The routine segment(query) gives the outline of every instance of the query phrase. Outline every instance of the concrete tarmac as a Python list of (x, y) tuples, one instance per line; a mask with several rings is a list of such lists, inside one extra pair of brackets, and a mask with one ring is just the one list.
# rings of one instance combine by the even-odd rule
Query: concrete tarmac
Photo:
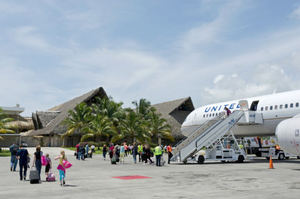
[[(58, 182), (46, 182), (44, 181), (40, 184), (30, 184), (29, 181), (19, 181), (19, 177), (18, 172), (9, 172), (9, 158), (0, 157), (0, 199), (13, 198), (17, 198), (28, 199), (39, 198), (48, 199), (52, 198), (69, 199), (111, 198), (130, 199), (137, 198), (141, 199), (148, 198), (237, 198), (247, 198), (251, 199), (262, 198), (279, 199), (300, 198), (300, 160), (273, 161), (275, 169), (268, 169), (269, 165), (267, 160), (261, 159), (252, 160), (242, 164), (234, 163), (207, 163), (202, 165), (194, 164), (173, 164), (162, 167), (157, 167), (149, 164), (145, 165), (141, 163), (133, 164), (132, 156), (125, 158), (125, 164), (111, 165), (109, 160), (104, 161), (101, 156), (98, 155), (84, 161), (79, 161), (74, 158), (72, 151), (66, 150), (69, 161), (73, 163), (73, 166), (67, 170), (66, 187), (61, 187)], [(53, 156), (59, 154), (60, 148), (43, 148), (44, 153), (50, 153), (53, 162), (55, 175), (58, 180), (57, 162)], [(118, 176), (133, 176), (135, 175), (146, 176), (151, 178), (143, 179), (139, 179), (125, 180), (112, 178)], [(42, 174), (42, 180), (46, 179)]]

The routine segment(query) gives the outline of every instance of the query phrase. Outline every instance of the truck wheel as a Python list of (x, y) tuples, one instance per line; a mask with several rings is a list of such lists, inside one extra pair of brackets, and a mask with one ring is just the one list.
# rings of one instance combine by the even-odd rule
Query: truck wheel
[(203, 155), (200, 155), (198, 158), (198, 164), (203, 164), (205, 159)]
[(300, 159), (300, 156), (297, 156), (297, 159)]
[(243, 163), (244, 159), (244, 156), (243, 155), (239, 155), (237, 163), (238, 162), (239, 163)]
[(283, 153), (280, 153), (278, 156), (278, 160), (284, 160), (285, 156)]
[(186, 164), (187, 162), (187, 160), (185, 160), (184, 159), (183, 164)]
[(270, 160), (270, 157), (266, 157), (266, 160)]
[(287, 160), (291, 157), (285, 157), (286, 161)]

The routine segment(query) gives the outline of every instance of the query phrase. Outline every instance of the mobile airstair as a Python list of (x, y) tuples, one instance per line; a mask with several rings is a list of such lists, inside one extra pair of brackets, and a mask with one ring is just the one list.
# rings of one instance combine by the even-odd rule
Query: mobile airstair
[[(242, 110), (237, 110), (233, 112), (233, 113), (226, 117), (224, 116), (220, 116), (213, 120), (208, 121), (200, 126), (184, 140), (179, 144), (177, 146), (173, 151), (173, 156), (171, 160), (173, 161), (186, 163), (188, 158), (192, 157), (196, 154), (202, 149), (205, 148), (210, 149), (210, 152), (214, 153), (217, 158), (218, 150), (221, 149), (220, 161), (226, 160), (226, 157), (230, 158), (234, 158), (233, 153), (238, 155), (237, 159), (241, 158), (240, 154), (245, 158), (243, 151), (238, 147), (238, 152), (232, 151), (234, 149), (226, 149), (226, 145), (225, 147), (224, 144), (225, 139), (232, 138), (236, 143), (236, 141), (232, 133), (228, 134), (230, 131), (239, 121), (246, 113)], [(198, 158), (198, 163), (204, 163), (204, 155), (200, 155)], [(232, 154), (227, 156), (226, 154)]]

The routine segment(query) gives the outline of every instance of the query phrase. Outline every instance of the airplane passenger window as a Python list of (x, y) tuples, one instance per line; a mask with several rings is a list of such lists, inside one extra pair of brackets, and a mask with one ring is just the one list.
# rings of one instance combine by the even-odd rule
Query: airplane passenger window
[(212, 117), (214, 117), (214, 113), (213, 112)]
[(299, 102), (297, 102), (296, 105), (296, 107), (299, 107)]
[(209, 117), (211, 117), (211, 114), (209, 114)]
[(280, 105), (280, 109), (284, 108), (283, 107), (283, 105)]
[(266, 112), (268, 110), (268, 106), (266, 106), (265, 109)]
[(261, 107), (261, 111), (263, 111), (263, 109), (265, 108)]
[(290, 106), (290, 108), (293, 108), (293, 103), (291, 103)]
[(285, 108), (288, 108), (288, 104), (285, 104)]
[(278, 109), (278, 105), (275, 105), (274, 108), (276, 111)]
[(205, 118), (205, 114), (204, 113), (203, 118)]
[(273, 110), (273, 106), (270, 106), (270, 110)]

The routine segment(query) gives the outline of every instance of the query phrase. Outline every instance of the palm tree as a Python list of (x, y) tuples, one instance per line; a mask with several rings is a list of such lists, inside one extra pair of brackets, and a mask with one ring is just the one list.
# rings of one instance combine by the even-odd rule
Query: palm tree
[(169, 125), (167, 123), (166, 119), (160, 117), (162, 116), (154, 111), (151, 111), (150, 114), (149, 127), (149, 129), (151, 136), (159, 138), (158, 139), (158, 145), (161, 145), (161, 140), (162, 138), (174, 141), (174, 139), (171, 134), (171, 129)]
[(101, 115), (106, 116), (106, 118), (110, 121), (111, 125), (111, 129), (110, 134), (107, 138), (110, 140), (111, 139), (114, 137), (114, 140), (116, 140), (121, 136), (117, 136), (117, 134), (120, 134), (120, 125), (121, 121), (125, 118), (125, 112), (122, 108), (123, 103), (121, 102), (118, 103), (113, 101), (114, 100), (111, 97), (102, 99), (100, 98), (96, 98), (96, 100), (94, 104), (92, 104), (92, 108), (95, 115)]
[[(13, 133), (14, 133), (16, 132), (7, 127), (7, 123), (13, 121), (13, 119), (12, 118), (8, 118), (6, 114), (4, 114), (2, 109), (0, 107), (0, 134)], [(4, 138), (0, 136), (1, 141)]]
[(131, 103), (135, 106), (135, 110), (137, 114), (141, 117), (142, 117), (147, 120), (148, 118), (149, 120), (149, 113), (155, 109), (152, 106), (151, 108), (151, 103), (145, 99), (143, 98), (138, 101), (140, 102), (134, 101)]
[(136, 141), (143, 143), (144, 143), (151, 140), (150, 135), (147, 131), (146, 129), (147, 127), (146, 121), (141, 119), (137, 113), (131, 109), (126, 109), (126, 117), (121, 122), (120, 128), (121, 132), (118, 137), (115, 137), (115, 141), (116, 139), (120, 139), (129, 138), (132, 143)]
[(94, 115), (88, 125), (88, 133), (82, 136), (81, 139), (82, 142), (87, 140), (91, 138), (104, 137), (109, 137), (115, 135), (115, 130), (111, 127), (113, 126), (111, 121), (105, 116), (100, 114), (96, 115)]
[(92, 117), (91, 113), (91, 109), (86, 103), (82, 103), (78, 105), (77, 105), (74, 110), (70, 110), (69, 113), (68, 118), (65, 119), (63, 123), (67, 126), (67, 132), (63, 135), (66, 136), (70, 136), (74, 134), (75, 132), (79, 134), (79, 135), (83, 135), (87, 133), (89, 133), (89, 122), (90, 122)]

